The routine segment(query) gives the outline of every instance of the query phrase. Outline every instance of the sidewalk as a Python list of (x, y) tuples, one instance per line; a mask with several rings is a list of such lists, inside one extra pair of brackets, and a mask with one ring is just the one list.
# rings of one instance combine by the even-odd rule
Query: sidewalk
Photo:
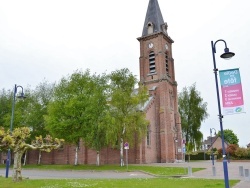
[[(165, 166), (172, 167), (182, 167), (189, 168), (187, 167), (198, 168), (205, 168), (207, 169), (203, 170), (193, 173), (190, 177), (191, 178), (196, 178), (215, 179), (224, 179), (224, 175), (223, 164), (222, 162), (216, 162), (214, 163), (215, 171), (215, 177), (213, 174), (212, 162), (210, 161), (201, 161), (197, 162), (193, 162), (187, 163), (189, 162), (172, 163), (168, 163), (164, 164)], [(244, 176), (240, 176), (239, 167), (243, 165), (243, 169), (250, 169), (250, 162), (231, 162), (229, 163), (228, 164), (228, 171), (229, 179), (235, 179), (242, 180), (233, 188), (250, 188), (250, 181), (246, 180)], [(160, 164), (154, 164), (157, 165), (162, 165), (160, 166), (164, 165), (162, 163)]]

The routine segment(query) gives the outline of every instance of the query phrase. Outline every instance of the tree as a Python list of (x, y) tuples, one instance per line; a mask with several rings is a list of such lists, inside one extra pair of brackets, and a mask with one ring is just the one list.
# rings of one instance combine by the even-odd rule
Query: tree
[(55, 90), (53, 98), (53, 102), (50, 103), (48, 109), (48, 114), (49, 115), (45, 116), (46, 122), (46, 128), (51, 132), (53, 136), (63, 137), (69, 143), (73, 143), (76, 147), (75, 158), (75, 165), (79, 164), (78, 163), (78, 153), (79, 143), (82, 138), (85, 144), (90, 146), (98, 150), (97, 154), (99, 154), (99, 149), (106, 143), (101, 141), (104, 135), (105, 137), (104, 129), (101, 129), (101, 125), (104, 117), (103, 113), (107, 107), (106, 88), (106, 82), (105, 75), (90, 75), (89, 69), (84, 72), (78, 71), (66, 78), (62, 78), (59, 84), (55, 88)]
[[(27, 86), (24, 91), (26, 98), (22, 100), (16, 98), (13, 127), (24, 126), (29, 127), (31, 131), (30, 136), (27, 141), (28, 142), (34, 139), (36, 135), (42, 135), (44, 138), (48, 132), (45, 128), (45, 122), (44, 117), (47, 113), (47, 108), (48, 104), (51, 100), (54, 84), (51, 84), (46, 81), (42, 81), (33, 91)], [(1, 125), (8, 128), (10, 124), (11, 114), (11, 107), (13, 100), (13, 92), (7, 91), (2, 90), (0, 98), (1, 103), (4, 104), (0, 108), (0, 113), (3, 114), (2, 123)], [(38, 163), (40, 163), (41, 157), (41, 151), (39, 151), (39, 156)], [(25, 159), (24, 162), (25, 164)]]
[(106, 137), (106, 129), (105, 124), (108, 124), (106, 116), (109, 107), (107, 104), (107, 97), (108, 99), (107, 90), (108, 87), (107, 82), (107, 77), (104, 73), (102, 76), (98, 75), (92, 75), (91, 80), (92, 78), (91, 91), (92, 89), (92, 94), (89, 98), (91, 105), (91, 110), (89, 111), (90, 115), (90, 118), (88, 123), (89, 129), (87, 136), (86, 134), (85, 143), (86, 145), (95, 150), (96, 150), (97, 154), (96, 161), (96, 165), (99, 166), (100, 164), (100, 150), (105, 146), (107, 146)]
[[(37, 85), (35, 89), (31, 91), (31, 93), (25, 100), (29, 101), (28, 105), (27, 103), (26, 105), (27, 113), (25, 113), (25, 119), (26, 123), (25, 126), (28, 126), (32, 131), (29, 133), (31, 134), (30, 139), (31, 140), (35, 139), (36, 135), (40, 135), (44, 137), (48, 134), (49, 134), (47, 130), (45, 128), (45, 121), (44, 116), (48, 114), (47, 113), (48, 104), (52, 101), (53, 93), (55, 85), (54, 83), (49, 83), (49, 82), (45, 80)], [(39, 151), (38, 160), (38, 164), (40, 164), (42, 155), (42, 151), (40, 149)], [(26, 156), (25, 154), (25, 158), (26, 160)]]
[(13, 132), (7, 132), (3, 129), (5, 128), (0, 128), (0, 149), (6, 149), (10, 148), (13, 150), (14, 154), (13, 176), (13, 181), (17, 182), (22, 180), (21, 169), (21, 159), (25, 151), (29, 149), (34, 149), (32, 150), (38, 149), (44, 151), (49, 152), (54, 149), (58, 149), (62, 144), (65, 141), (62, 139), (56, 139), (58, 138), (53, 139), (50, 135), (47, 135), (44, 139), (42, 136), (36, 137), (36, 141), (35, 139), (31, 144), (26, 144), (26, 139), (29, 138), (30, 134), (30, 129), (27, 127), (18, 127), (20, 128), (15, 128)]
[(203, 135), (200, 131), (201, 123), (203, 121), (208, 117), (207, 108), (207, 103), (202, 101), (204, 100), (200, 97), (200, 93), (196, 90), (196, 86), (194, 83), (192, 86), (183, 88), (182, 92), (179, 93), (179, 98), (178, 96), (179, 104), (179, 111), (181, 118), (182, 126), (182, 130), (186, 141), (187, 149), (188, 152), (192, 152), (195, 148), (196, 147), (200, 147)]
[(31, 129), (31, 139), (35, 139), (35, 135), (40, 135), (44, 136), (48, 134), (48, 132), (45, 128), (45, 121), (44, 116), (47, 115), (47, 111), (49, 103), (52, 101), (53, 93), (55, 85), (54, 83), (50, 83), (46, 81), (42, 81), (31, 93), (29, 97), (26, 98), (28, 101), (30, 96), (30, 100), (30, 101), (26, 108), (27, 108), (26, 119), (26, 126), (29, 126)]
[[(224, 131), (223, 129), (224, 136), (224, 140), (229, 144), (233, 144), (238, 145), (239, 140), (237, 136), (233, 131), (229, 129), (225, 129)], [(221, 137), (221, 131), (219, 131), (217, 135)]]
[(0, 125), (5, 127), (9, 127), (10, 121), (8, 121), (7, 125), (6, 122), (5, 117), (9, 114), (11, 114), (11, 100), (12, 102), (11, 92), (9, 90), (7, 91), (4, 89), (3, 88), (0, 92)]
[(135, 139), (135, 134), (139, 141), (145, 134), (148, 126), (148, 122), (145, 118), (145, 113), (140, 109), (140, 105), (144, 104), (148, 98), (148, 95), (146, 87), (140, 84), (139, 87), (136, 91), (134, 88), (137, 83), (136, 77), (127, 69), (122, 69), (112, 72), (110, 75), (110, 92), (109, 107), (110, 105), (109, 114), (109, 124), (107, 124), (107, 135), (108, 143), (110, 143), (114, 146), (118, 144), (120, 147), (120, 163), (122, 167), (124, 165), (123, 152), (123, 146), (124, 140), (132, 144)]
[[(27, 87), (23, 90), (26, 98), (21, 100), (16, 97), (15, 105), (14, 120), (14, 127), (21, 126), (26, 126), (32, 129), (30, 139), (34, 139), (36, 135), (40, 135), (44, 136), (49, 133), (45, 129), (44, 117), (47, 113), (47, 108), (48, 104), (51, 100), (52, 95), (54, 86), (54, 84), (51, 84), (46, 81), (43, 81), (33, 90)], [(0, 125), (5, 126), (3, 127), (9, 128), (11, 116), (13, 93), (9, 91), (7, 92), (3, 90), (2, 95), (0, 93), (0, 100), (3, 106), (1, 104), (0, 110), (1, 116), (3, 113), (3, 121)]]

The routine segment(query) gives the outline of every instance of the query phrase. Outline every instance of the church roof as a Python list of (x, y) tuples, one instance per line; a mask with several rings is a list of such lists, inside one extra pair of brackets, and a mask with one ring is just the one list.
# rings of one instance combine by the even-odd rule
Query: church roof
[(139, 105), (138, 107), (140, 111), (146, 111), (147, 108), (154, 99), (154, 97), (152, 96), (150, 96), (147, 101), (143, 104)]
[(146, 36), (148, 34), (147, 31), (148, 23), (150, 22), (154, 24), (154, 33), (162, 31), (162, 26), (164, 23), (164, 22), (159, 5), (157, 0), (150, 0), (148, 6), (147, 12), (146, 15), (143, 29), (142, 36)]

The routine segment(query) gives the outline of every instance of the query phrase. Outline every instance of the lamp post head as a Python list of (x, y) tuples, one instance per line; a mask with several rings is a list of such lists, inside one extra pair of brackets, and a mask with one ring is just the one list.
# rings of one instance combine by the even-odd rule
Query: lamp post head
[(229, 48), (225, 48), (224, 51), (224, 52), (220, 57), (224, 59), (228, 59), (232, 58), (235, 54), (236, 53), (230, 52), (229, 53)]
[(23, 99), (27, 98), (26, 97), (23, 92), (18, 96), (16, 97), (18, 98)]

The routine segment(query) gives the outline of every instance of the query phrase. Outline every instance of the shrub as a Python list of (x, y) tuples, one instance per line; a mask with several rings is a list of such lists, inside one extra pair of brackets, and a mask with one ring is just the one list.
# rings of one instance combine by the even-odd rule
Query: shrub
[(247, 159), (248, 157), (248, 152), (246, 148), (238, 147), (235, 152), (235, 157), (238, 159)]
[[(208, 153), (203, 154), (205, 153), (203, 152), (197, 152), (199, 153), (191, 154), (190, 155), (190, 160), (209, 160), (210, 158), (210, 154)], [(185, 156), (185, 160), (188, 161), (189, 155), (186, 154)]]

